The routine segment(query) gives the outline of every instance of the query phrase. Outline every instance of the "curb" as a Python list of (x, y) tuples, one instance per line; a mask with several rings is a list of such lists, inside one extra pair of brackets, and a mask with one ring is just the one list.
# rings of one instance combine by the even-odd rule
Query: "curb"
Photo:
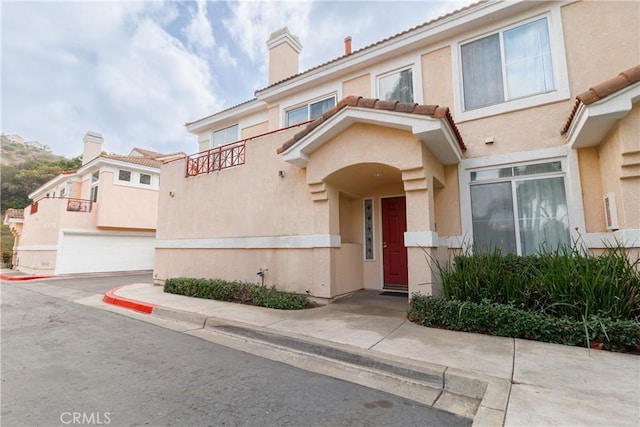
[(106, 292), (103, 298), (103, 302), (113, 305), (137, 311), (143, 313), (147, 314), (151, 314), (153, 310), (158, 305), (148, 303), (141, 301), (126, 298), (115, 295), (115, 292), (124, 287), (129, 285), (122, 285), (124, 286), (117, 287)]
[(51, 278), (55, 276), (12, 276), (1, 275), (0, 273), (0, 280), (7, 281), (23, 281), (34, 280), (38, 279)]

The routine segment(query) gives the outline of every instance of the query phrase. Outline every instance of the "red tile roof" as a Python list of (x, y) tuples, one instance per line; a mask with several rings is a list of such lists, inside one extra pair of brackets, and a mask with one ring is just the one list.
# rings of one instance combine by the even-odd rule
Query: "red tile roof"
[(256, 93), (258, 93), (292, 79), (341, 60), (344, 58), (372, 48), (393, 39), (397, 38), (414, 31), (423, 28), (472, 8), (482, 3), (484, 3), (489, 0), (480, 0), (440, 16), (408, 29), (386, 38), (354, 51), (348, 55), (344, 55), (311, 68), (292, 76), (272, 84), (262, 89), (257, 90)]
[(577, 111), (581, 104), (589, 105), (604, 98), (629, 86), (640, 81), (640, 64), (618, 74), (617, 76), (595, 85), (588, 90), (576, 96), (576, 100), (569, 116), (561, 132), (564, 135), (569, 129)]
[(287, 141), (279, 148), (276, 153), (281, 154), (310, 133), (321, 124), (328, 120), (342, 109), (348, 106), (352, 107), (367, 108), (428, 116), (437, 119), (446, 119), (453, 131), (457, 140), (459, 147), (464, 151), (466, 147), (450, 112), (449, 108), (436, 105), (422, 105), (414, 103), (405, 103), (397, 101), (387, 101), (371, 98), (365, 98), (358, 96), (348, 96), (340, 101), (335, 107), (325, 112), (322, 116), (308, 124), (303, 130), (294, 135), (294, 137)]
[(150, 158), (138, 156), (128, 156), (108, 154), (103, 154), (99, 157), (102, 158), (130, 163), (155, 168), (160, 168), (163, 163), (162, 161), (157, 160)]
[[(414, 31), (428, 26), (455, 15), (484, 3), (489, 0), (480, 0), (470, 4), (413, 27), (354, 51), (347, 55), (346, 54), (323, 63), (308, 69), (302, 72), (255, 91), (256, 94), (270, 88), (278, 85), (295, 78), (344, 59), (345, 58), (372, 48), (393, 39), (397, 38)], [(185, 126), (189, 126), (200, 121), (210, 118), (227, 111), (232, 110), (243, 105), (251, 102), (257, 100), (257, 96), (251, 99), (240, 103), (200, 119), (185, 123)]]

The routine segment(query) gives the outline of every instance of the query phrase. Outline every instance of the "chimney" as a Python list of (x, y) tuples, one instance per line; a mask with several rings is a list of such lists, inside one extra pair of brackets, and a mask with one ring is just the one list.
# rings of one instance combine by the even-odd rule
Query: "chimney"
[(345, 56), (347, 56), (351, 54), (352, 52), (352, 48), (351, 43), (352, 39), (351, 36), (347, 36), (344, 40), (345, 50)]
[(298, 38), (290, 34), (288, 28), (285, 27), (273, 33), (272, 33), (269, 39), (266, 43), (269, 51), (269, 85), (270, 85), (296, 75), (299, 71), (299, 53), (301, 52), (302, 46)]
[(83, 148), (82, 163), (83, 165), (100, 156), (102, 152), (103, 137), (100, 133), (88, 131), (83, 138)]

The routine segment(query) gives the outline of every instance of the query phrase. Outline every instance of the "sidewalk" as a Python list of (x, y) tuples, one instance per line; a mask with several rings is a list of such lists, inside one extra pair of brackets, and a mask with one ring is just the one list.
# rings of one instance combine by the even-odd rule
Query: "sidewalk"
[(419, 326), (405, 320), (406, 298), (387, 297), (382, 305), (376, 294), (366, 291), (322, 307), (297, 311), (283, 311), (210, 300), (205, 300), (164, 293), (162, 287), (145, 284), (133, 284), (115, 289), (105, 295), (106, 302), (163, 317), (191, 323), (201, 328), (215, 330), (217, 325), (240, 325), (247, 330), (254, 329), (256, 334), (273, 334), (327, 345), (365, 357), (423, 367), (430, 372), (441, 372), (444, 378), (445, 391), (470, 396), (477, 394), (480, 403), (474, 418), (474, 425), (500, 425), (515, 426), (550, 425), (573, 426), (640, 426), (640, 356), (630, 355), (516, 339), (450, 331)]

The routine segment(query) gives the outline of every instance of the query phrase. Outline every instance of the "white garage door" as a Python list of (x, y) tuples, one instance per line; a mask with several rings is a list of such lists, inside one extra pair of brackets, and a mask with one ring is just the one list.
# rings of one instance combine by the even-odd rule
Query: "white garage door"
[(155, 234), (78, 234), (63, 232), (61, 243), (61, 248), (58, 252), (56, 267), (56, 274), (100, 272), (142, 270), (151, 270), (153, 266), (154, 256)]

